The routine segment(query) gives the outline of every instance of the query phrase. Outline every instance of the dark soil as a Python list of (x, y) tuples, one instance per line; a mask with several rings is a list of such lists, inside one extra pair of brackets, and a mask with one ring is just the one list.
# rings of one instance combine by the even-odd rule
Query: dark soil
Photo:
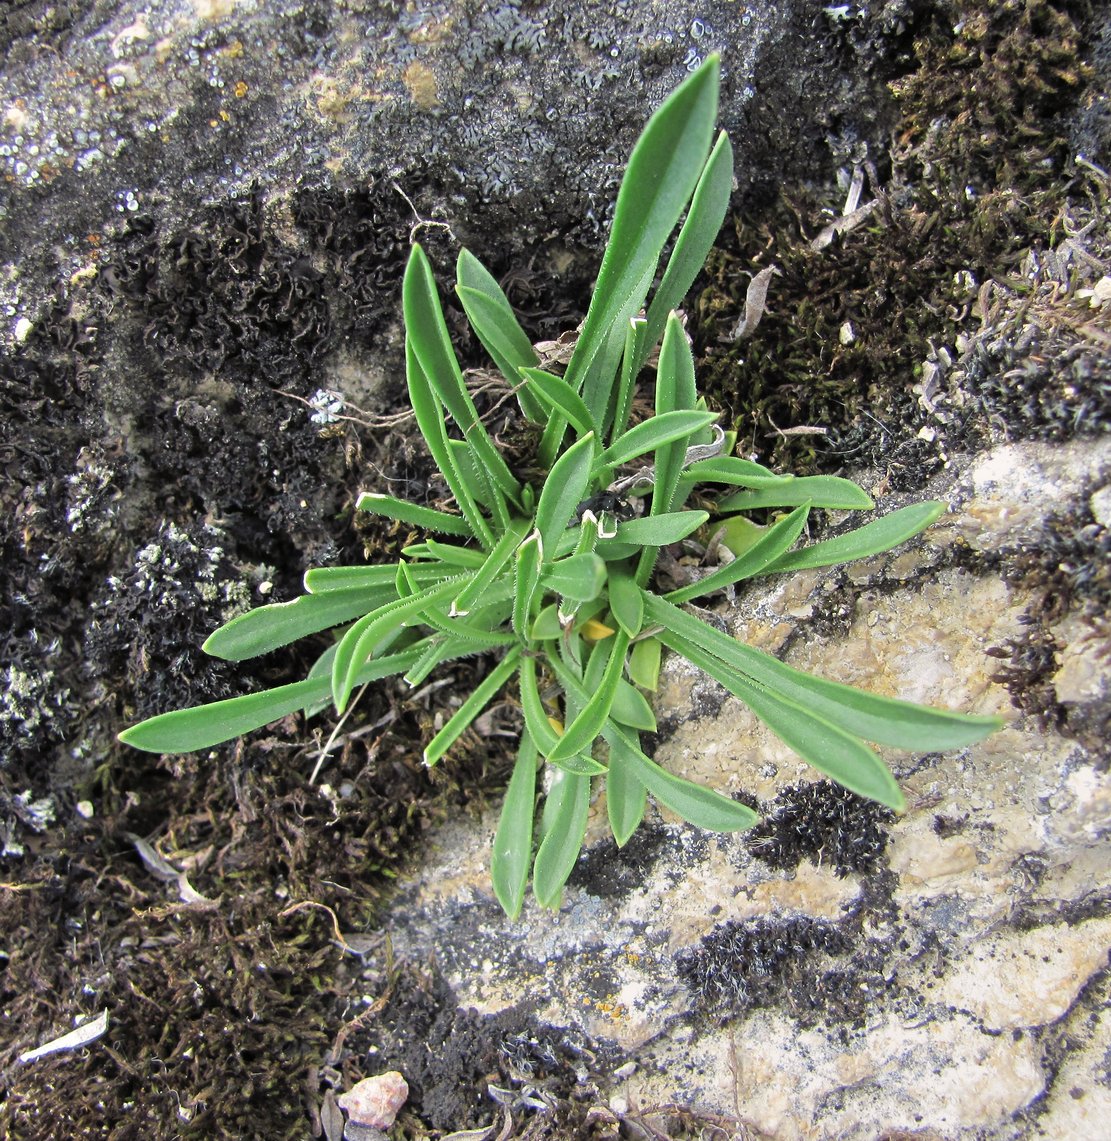
[[(286, 721), (209, 754), (160, 761), (120, 747), (114, 734), (143, 715), (301, 677), (320, 644), (234, 669), (198, 651), (210, 629), (251, 604), (294, 597), (305, 568), (391, 554), (408, 535), (353, 526), (355, 492), (372, 487), (434, 502), (439, 488), (410, 424), (382, 418), (401, 409), (398, 291), (412, 217), (399, 195), (386, 186), (202, 208), (184, 231), (140, 212), (123, 231), (86, 240), (99, 271), (93, 286), (57, 279), (51, 313), (0, 362), (0, 629), (5, 677), (0, 726), (0, 1135), (26, 1141), (60, 1138), (320, 1137), (326, 1094), (368, 1074), (401, 1067), (414, 1091), (394, 1135), (413, 1138), (509, 1120), (506, 1138), (615, 1136), (596, 1085), (615, 1062), (599, 1044), (558, 1037), (521, 1009), (490, 1019), (460, 1010), (431, 963), (398, 963), (385, 977), (365, 976), (358, 950), (381, 945), (380, 905), (432, 826), (497, 796), (509, 773), (508, 741), (470, 736), (434, 771), (420, 764), (420, 748), (453, 695), (471, 689), (482, 661), (453, 665), (445, 685), (415, 694), (387, 684), (365, 694), (316, 785), (308, 780), (333, 723)], [(1105, 430), (1111, 420), (1106, 334), (1075, 297), (1049, 301), (1022, 258), (1099, 219), (1108, 191), (1075, 156), (1108, 166), (1110, 132), (1093, 99), (1111, 69), (1111, 53), (1085, 0), (910, 3), (890, 48), (897, 65), (889, 151), (863, 156), (877, 210), (863, 226), (815, 252), (810, 241), (840, 206), (830, 188), (797, 182), (739, 201), (690, 312), (704, 387), (758, 459), (796, 472), (875, 464), (893, 489), (916, 488), (953, 453), (1002, 436), (1055, 438)], [(850, 916), (831, 930), (725, 929), (690, 961), (689, 980), (718, 1009), (759, 1000), (797, 1003), (799, 1018), (861, 1016), (848, 991), (864, 971)], [(1055, 523), (1053, 555), (1014, 553), (1015, 573), (1043, 575), (1046, 601), (1026, 642), (1003, 655), (1019, 701), (1037, 703), (1051, 652), (1047, 624), (1106, 595), (1106, 554), (1079, 516)], [(306, 406), (328, 368), (372, 339), (391, 372), (367, 393), (373, 426), (311, 423)], [(948, 372), (971, 398), (941, 423), (930, 419), (908, 380), (955, 341), (990, 282), (1013, 292), (1017, 308), (980, 311), (983, 335)], [(853, 842), (830, 857), (871, 874), (883, 850), (882, 822), (843, 804), (807, 820), (806, 855), (848, 829)], [(528, 269), (506, 283), (538, 338), (573, 326), (584, 308)], [(90, 1048), (19, 1064), (18, 1055), (107, 1009), (110, 1031)], [(751, 271), (778, 265), (768, 312), (751, 339), (731, 341)], [(576, 876), (601, 895), (629, 890), (622, 864), (588, 857)], [(782, 830), (799, 805), (785, 803), (769, 818), (763, 854), (788, 863), (795, 855)], [(716, 1123), (679, 1111), (654, 1119), (655, 1136), (709, 1136)], [(1005, 335), (1019, 308), (1033, 330), (1021, 360)], [(454, 253), (433, 231), (423, 236), (441, 267)]]

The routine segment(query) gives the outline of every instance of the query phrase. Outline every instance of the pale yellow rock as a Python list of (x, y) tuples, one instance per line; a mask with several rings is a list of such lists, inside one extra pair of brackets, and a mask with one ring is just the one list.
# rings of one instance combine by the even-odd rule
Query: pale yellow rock
[(1072, 1036), (1073, 1047), (1057, 1074), (1038, 1124), (1042, 1136), (1049, 1138), (1077, 1138), (1091, 1141), (1106, 1134), (1111, 1117), (1111, 1090), (1107, 1082), (1107, 1058), (1111, 1048), (1111, 1011), (1104, 1009), (1095, 1018), (1080, 1025)]
[(943, 838), (932, 832), (930, 820), (919, 817), (905, 823), (895, 830), (889, 856), (890, 866), (900, 875), (902, 889), (923, 887), (932, 890), (952, 890), (951, 878), (976, 868), (978, 864), (976, 847), (960, 836)]
[(938, 1021), (911, 1025), (895, 1018), (876, 1022), (847, 1049), (819, 1029), (803, 1030), (782, 1015), (760, 1012), (731, 1029), (711, 1033), (693, 1043), (660, 1044), (653, 1067), (644, 1066), (621, 1088), (638, 1104), (677, 1102), (737, 1107), (745, 1123), (778, 1141), (870, 1141), (893, 1130), (918, 1131), (926, 1125), (948, 1138), (969, 1129), (984, 1129), (983, 1136), (1003, 1136), (993, 1132), (1044, 1092), (1045, 1080), (1033, 1038), (986, 1034), (966, 1016), (947, 1016)]
[(1095, 972), (1107, 966), (1111, 937), (1111, 917), (1070, 926), (1065, 924), (1036, 928), (1030, 931), (989, 936), (977, 941), (946, 975), (938, 989), (938, 997), (960, 1009), (970, 1011), (991, 1029), (1001, 1030), (1044, 1025), (1060, 1019)]

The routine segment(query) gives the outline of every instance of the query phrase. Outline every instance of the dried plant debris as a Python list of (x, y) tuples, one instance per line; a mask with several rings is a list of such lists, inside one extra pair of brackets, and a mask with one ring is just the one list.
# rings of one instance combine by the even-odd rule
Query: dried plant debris
[(831, 866), (839, 877), (854, 873), (872, 873), (883, 865), (888, 838), (888, 826), (894, 822), (894, 814), (879, 804), (856, 795), (827, 779), (788, 787), (780, 791), (773, 802), (765, 808), (761, 822), (743, 835), (743, 841), (749, 852), (772, 868), (793, 870), (806, 858), (819, 866)]
[[(1106, 306), (1093, 310), (1094, 287), (1111, 271), (1111, 239), (1102, 223), (1111, 189), (1106, 174), (1070, 147), (1069, 131), (1095, 81), (1084, 55), (1091, 8), (1068, 0), (1035, 0), (1021, 4), (998, 1), (983, 5), (939, 3), (911, 28), (914, 49), (905, 74), (892, 82), (895, 145), (887, 161), (847, 146), (844, 171), (865, 169), (874, 207), (860, 224), (816, 250), (811, 240), (832, 214), (837, 221), (844, 206), (811, 186), (785, 185), (777, 206), (740, 215), (708, 266), (709, 283), (692, 313), (692, 331), (704, 357), (698, 368), (710, 395), (733, 415), (745, 447), (777, 470), (833, 470), (846, 463), (877, 465), (895, 491), (917, 489), (944, 464), (950, 451), (1001, 437), (1065, 438), (1111, 425), (1111, 358)], [(750, 338), (721, 337), (721, 318), (745, 311), (748, 270), (775, 264), (780, 274), (770, 280), (762, 322)], [(804, 434), (790, 431), (801, 424), (817, 430)]]

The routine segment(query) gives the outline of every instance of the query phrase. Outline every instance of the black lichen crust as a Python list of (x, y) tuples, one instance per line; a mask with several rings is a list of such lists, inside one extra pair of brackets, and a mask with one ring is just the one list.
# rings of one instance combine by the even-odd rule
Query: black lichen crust
[(831, 866), (839, 878), (852, 873), (873, 873), (883, 864), (888, 838), (888, 826), (895, 820), (893, 811), (827, 780), (792, 785), (781, 790), (764, 814), (760, 823), (744, 834), (745, 847), (755, 857), (772, 868), (792, 870), (806, 858), (821, 866)]
[(790, 987), (818, 956), (842, 954), (849, 948), (849, 940), (835, 923), (805, 917), (724, 922), (702, 939), (697, 947), (681, 952), (676, 959), (677, 973), (694, 993), (703, 1008), (720, 1013), (739, 1012), (746, 1009), (770, 1006), (780, 1001)]
[[(594, 1043), (579, 1031), (554, 1028), (541, 1023), (526, 1003), (487, 1017), (460, 1007), (450, 986), (435, 968), (426, 973), (404, 964), (389, 978), (385, 999), (365, 1025), (349, 1037), (347, 1044), (354, 1055), (368, 1056), (367, 1073), (396, 1069), (404, 1074), (411, 1090), (406, 1110), (436, 1129), (464, 1129), (490, 1124), (499, 1103), (522, 1109), (542, 1109), (562, 1121), (575, 1118), (573, 1102), (587, 1092), (597, 1093), (589, 1077), (611, 1069), (620, 1062), (616, 1050)], [(541, 1132), (535, 1136), (560, 1136)]]
[(835, 921), (804, 916), (791, 916), (727, 921), (717, 926), (695, 946), (676, 955), (676, 971), (693, 993), (698, 1011), (717, 1022), (755, 1008), (774, 1007), (782, 1009), (804, 1027), (820, 1025), (843, 1040), (860, 1027), (876, 1003), (899, 996), (899, 982), (887, 963), (903, 935), (894, 898), (897, 877), (889, 871), (880, 871), (863, 880), (859, 896), (843, 909), (843, 916)]
[(1107, 616), (1111, 611), (1111, 528), (1103, 526), (1093, 517), (1090, 487), (1063, 510), (1050, 515), (1035, 541), (1001, 552), (1000, 573), (1008, 581), (1034, 593), (1032, 602), (1020, 619), (1023, 633), (986, 652), (1004, 663), (993, 679), (1006, 687), (1016, 708), (1035, 716), (1041, 724), (1078, 739), (1101, 763), (1111, 763), (1111, 749), (1108, 745), (1111, 713), (1107, 702), (1093, 702), (1090, 707), (1079, 708), (1060, 702), (1052, 679), (1061, 665), (1057, 655), (1061, 648), (1052, 628), (1070, 615), (1079, 615), (1105, 643), (1111, 636)]

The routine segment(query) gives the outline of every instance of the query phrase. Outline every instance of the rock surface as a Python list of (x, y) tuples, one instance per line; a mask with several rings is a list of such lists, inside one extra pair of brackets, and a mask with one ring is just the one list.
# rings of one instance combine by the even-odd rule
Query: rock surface
[[(418, 960), (433, 952), (462, 1004), (490, 1013), (532, 1000), (544, 1021), (615, 1043), (637, 1063), (635, 1075), (612, 1086), (618, 1107), (676, 1103), (731, 1115), (774, 1138), (868, 1138), (890, 1129), (935, 1131), (939, 1136), (1020, 1136), (1029, 1117), (1044, 1136), (1076, 1136), (1097, 1126), (1105, 1089), (1080, 1081), (1073, 1096), (1058, 1095), (1065, 1068), (1081, 1069), (1111, 1044), (1098, 1012), (1105, 996), (1111, 924), (1102, 902), (1111, 826), (1111, 775), (1082, 748), (1014, 712), (985, 650), (1020, 636), (1033, 591), (984, 572), (983, 555), (1034, 542), (1049, 517), (1111, 478), (1111, 444), (1007, 445), (968, 464), (968, 475), (937, 488), (953, 510), (910, 549), (748, 590), (723, 615), (738, 638), (782, 653), (793, 666), (889, 695), (1008, 717), (1006, 728), (979, 745), (949, 754), (887, 755), (908, 796), (909, 810), (891, 826), (887, 854), (874, 873), (837, 875), (821, 847), (807, 851), (795, 871), (772, 870), (745, 836), (709, 836), (662, 816), (620, 853), (607, 836), (603, 802), (594, 803), (587, 850), (556, 916), (528, 905), (519, 925), (500, 916), (487, 881), (493, 816), (479, 829), (453, 825), (438, 837), (415, 879), (406, 882), (389, 926), (395, 952)], [(816, 776), (715, 682), (673, 657), (664, 670), (656, 708), (665, 726), (656, 757), (669, 770), (774, 807), (787, 790)], [(809, 628), (834, 590), (850, 583), (851, 615), (835, 636), (817, 637)]]

